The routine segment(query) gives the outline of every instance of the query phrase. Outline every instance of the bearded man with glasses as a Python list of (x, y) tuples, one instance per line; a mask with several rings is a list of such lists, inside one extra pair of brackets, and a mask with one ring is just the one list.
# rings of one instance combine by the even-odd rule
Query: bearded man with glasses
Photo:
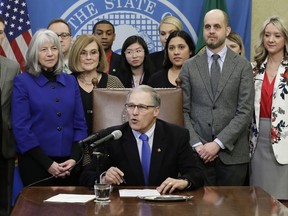
[(141, 85), (129, 91), (125, 106), (127, 111), (128, 121), (122, 125), (113, 127), (106, 129), (109, 133), (115, 130), (121, 130), (123, 136), (119, 139), (111, 142), (103, 147), (103, 153), (110, 155), (106, 165), (97, 170), (97, 157), (86, 168), (81, 175), (80, 180), (80, 184), (92, 187), (95, 181), (99, 181), (110, 184), (132, 186), (155, 186), (160, 193), (171, 193), (176, 190), (193, 189), (197, 188), (203, 185), (203, 179), (201, 171), (196, 163), (192, 150), (189, 144), (189, 133), (187, 129), (171, 124), (157, 118), (160, 112), (160, 104), (161, 102), (159, 94), (151, 87), (145, 85)]

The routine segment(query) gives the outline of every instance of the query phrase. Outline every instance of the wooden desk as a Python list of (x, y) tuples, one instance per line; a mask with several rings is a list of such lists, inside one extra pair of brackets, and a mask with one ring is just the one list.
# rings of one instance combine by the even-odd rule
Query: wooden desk
[[(188, 191), (177, 194), (194, 196), (191, 200), (178, 202), (162, 202), (144, 201), (137, 198), (119, 198), (119, 190), (124, 187), (115, 187), (111, 195), (111, 202), (105, 205), (91, 201), (85, 204), (51, 203), (43, 203), (43, 200), (60, 193), (87, 194), (94, 194), (93, 190), (83, 187), (30, 187), (22, 191), (12, 212), (12, 216), (19, 215), (24, 216), (29, 215), (46, 216), (87, 215), (99, 215), (152, 216), (152, 215), (163, 216), (175, 215), (182, 216), (189, 215), (210, 216), (214, 215), (229, 216), (265, 216), (288, 215), (288, 209), (282, 204), (273, 198), (267, 193), (261, 189), (256, 187), (207, 187), (201, 188), (195, 191)], [(132, 189), (132, 187), (125, 187), (125, 189)]]

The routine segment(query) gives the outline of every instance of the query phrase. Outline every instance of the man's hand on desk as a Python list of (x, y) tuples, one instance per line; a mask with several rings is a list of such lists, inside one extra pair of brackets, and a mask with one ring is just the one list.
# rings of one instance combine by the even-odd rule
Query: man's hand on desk
[(168, 177), (160, 186), (155, 189), (161, 194), (172, 193), (175, 189), (182, 190), (188, 187), (189, 183), (188, 180), (180, 179), (176, 179)]
[(104, 175), (102, 181), (107, 184), (114, 184), (121, 185), (119, 184), (123, 183), (124, 179), (124, 177), (123, 179), (124, 174), (121, 170), (116, 167), (110, 167), (107, 171), (105, 175), (105, 177)]

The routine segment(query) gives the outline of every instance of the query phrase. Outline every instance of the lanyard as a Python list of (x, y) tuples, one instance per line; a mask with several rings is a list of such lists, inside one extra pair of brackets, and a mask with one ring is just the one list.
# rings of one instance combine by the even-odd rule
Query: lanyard
[(144, 74), (143, 72), (138, 83), (136, 81), (135, 83), (136, 79), (134, 82), (134, 75), (132, 75), (132, 79), (131, 84), (132, 84), (132, 88), (134, 88), (142, 84), (144, 76)]

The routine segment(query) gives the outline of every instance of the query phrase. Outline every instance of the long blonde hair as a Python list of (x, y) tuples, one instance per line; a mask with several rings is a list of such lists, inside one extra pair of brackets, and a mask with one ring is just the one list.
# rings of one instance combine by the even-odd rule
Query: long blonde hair
[(160, 28), (162, 24), (170, 24), (176, 27), (177, 31), (179, 31), (183, 30), (183, 26), (181, 21), (177, 18), (173, 16), (165, 16), (161, 21), (159, 25), (158, 29), (160, 32)]
[(265, 60), (268, 54), (268, 51), (265, 49), (264, 44), (264, 40), (265, 30), (268, 24), (272, 24), (280, 31), (283, 36), (285, 41), (284, 54), (284, 59), (287, 59), (288, 55), (287, 50), (288, 52), (288, 32), (286, 27), (285, 26), (284, 22), (280, 18), (276, 16), (273, 16), (264, 21), (264, 22), (259, 35), (259, 39), (258, 43), (255, 48), (255, 54), (254, 59), (256, 63), (256, 69), (259, 70), (261, 65)]

